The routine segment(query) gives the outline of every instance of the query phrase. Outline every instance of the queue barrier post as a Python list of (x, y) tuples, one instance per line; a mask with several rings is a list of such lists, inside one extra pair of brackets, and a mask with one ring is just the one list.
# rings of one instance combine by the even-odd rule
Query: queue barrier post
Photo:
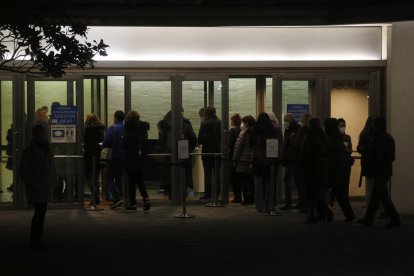
[[(187, 160), (190, 158), (189, 149), (189, 144), (187, 139), (181, 139), (177, 140), (177, 154), (176, 158), (177, 160), (177, 164), (175, 165), (181, 166), (185, 169), (183, 165), (183, 160)], [(187, 191), (186, 182), (186, 176), (182, 177), (182, 191), (181, 196), (182, 196), (181, 200), (182, 204), (182, 213), (176, 215), (173, 217), (184, 219), (195, 218), (195, 216), (187, 213), (186, 202)]]

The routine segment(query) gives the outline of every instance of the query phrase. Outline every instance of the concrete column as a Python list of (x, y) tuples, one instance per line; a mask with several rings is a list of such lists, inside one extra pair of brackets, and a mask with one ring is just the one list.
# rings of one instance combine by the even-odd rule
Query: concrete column
[(261, 76), (256, 78), (256, 117), (262, 112), (265, 110), (265, 103), (266, 99), (265, 95), (266, 91), (266, 78), (265, 76)]
[(125, 76), (124, 81), (124, 88), (125, 92), (124, 101), (124, 111), (126, 115), (131, 109), (131, 76)]
[(414, 21), (408, 22), (393, 23), (392, 25), (388, 48), (388, 64), (387, 81), (388, 85), (386, 94), (388, 111), (388, 128), (396, 143), (396, 160), (393, 167), (394, 168), (391, 187), (391, 195), (397, 210), (403, 213), (414, 214), (414, 172), (412, 165), (414, 154), (414, 145), (413, 141), (414, 133), (413, 122), (414, 84), (413, 80), (414, 56)]
[(214, 97), (214, 81), (208, 81), (208, 105), (209, 107), (213, 107), (215, 106)]

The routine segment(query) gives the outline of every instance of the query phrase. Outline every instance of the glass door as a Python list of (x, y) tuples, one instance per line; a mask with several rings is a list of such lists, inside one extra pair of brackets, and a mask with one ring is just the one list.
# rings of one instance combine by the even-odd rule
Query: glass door
[[(190, 198), (197, 200), (205, 200), (215, 204), (227, 203), (228, 199), (229, 163), (226, 153), (226, 134), (229, 124), (229, 85), (228, 76), (222, 76), (189, 74), (184, 76), (182, 83), (182, 100), (183, 116), (186, 120), (187, 124), (191, 124), (194, 131), (198, 138), (204, 137), (212, 137), (204, 141), (198, 140), (195, 148), (191, 155), (191, 164), (184, 169), (184, 174), (187, 192)], [(208, 120), (213, 120), (208, 123), (211, 126), (220, 126), (217, 134), (214, 127), (208, 128), (204, 128), (200, 131), (201, 127)], [(217, 139), (218, 143), (213, 140)]]
[[(283, 133), (286, 126), (284, 121), (284, 117), (287, 113), (291, 113), (296, 121), (300, 124), (304, 124), (301, 120), (303, 114), (308, 113), (312, 116), (322, 119), (326, 118), (326, 112), (325, 101), (328, 99), (321, 94), (320, 87), (320, 79), (309, 76), (287, 75), (280, 76), (274, 76), (273, 79), (267, 78), (267, 91), (273, 91), (270, 93), (266, 93), (266, 110), (272, 110), (275, 114)], [(279, 202), (286, 200), (291, 201), (290, 199), (297, 200), (298, 196), (302, 194), (303, 184), (291, 182), (285, 185), (284, 181), (285, 173), (285, 167), (281, 166), (277, 175), (276, 188), (276, 195)], [(284, 134), (284, 139), (286, 138)]]
[[(183, 116), (187, 125), (191, 126), (196, 136), (199, 137), (201, 124), (205, 120), (209, 113), (207, 110), (214, 110), (215, 114), (218, 119), (222, 119), (222, 105), (221, 103), (222, 85), (221, 81), (184, 80), (182, 84), (182, 98)], [(210, 191), (206, 191), (206, 179), (211, 182), (211, 176), (206, 178), (205, 176), (202, 158), (202, 145), (198, 142), (191, 157), (191, 170), (187, 169), (185, 170), (185, 174), (187, 186), (187, 190), (189, 197), (197, 200), (204, 197), (208, 197), (207, 193), (211, 193)], [(216, 151), (221, 152), (221, 150)]]
[[(148, 122), (150, 127), (148, 132), (148, 136), (150, 148), (149, 150), (150, 154), (156, 154), (152, 156), (144, 174), (144, 180), (150, 199), (168, 199), (171, 191), (171, 142), (170, 137), (161, 134), (171, 131), (171, 81), (167, 79), (162, 80), (135, 80), (131, 81), (131, 99), (130, 104), (131, 110), (137, 111), (140, 116), (140, 120)], [(138, 190), (135, 195), (139, 195)]]
[(97, 115), (100, 120), (107, 126), (107, 76), (91, 76), (84, 79), (84, 119), (85, 121), (88, 114), (93, 114)]
[[(27, 123), (27, 129), (30, 130), (32, 126), (39, 124), (43, 124), (48, 128), (49, 138), (54, 153), (58, 180), (57, 186), (51, 191), (50, 201), (53, 203), (63, 203), (72, 204), (76, 203), (83, 207), (83, 189), (84, 185), (82, 145), (83, 141), (83, 124), (84, 120), (83, 111), (83, 80), (28, 80), (27, 105), (28, 118)], [(30, 131), (26, 131), (27, 133), (25, 141), (26, 145), (30, 143), (31, 138)]]
[(7, 202), (13, 202), (14, 195), (13, 172), (13, 132), (14, 134), (13, 125), (13, 80), (0, 80), (0, 114), (1, 118), (0, 123), (0, 143), (1, 147), (0, 180), (0, 203)]

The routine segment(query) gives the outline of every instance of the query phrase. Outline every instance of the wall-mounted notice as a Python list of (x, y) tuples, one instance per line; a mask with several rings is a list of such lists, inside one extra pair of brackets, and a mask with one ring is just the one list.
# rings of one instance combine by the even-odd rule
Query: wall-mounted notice
[(51, 115), (51, 143), (76, 143), (76, 135), (77, 113), (77, 106), (52, 106)]
[(287, 104), (287, 113), (292, 113), (294, 117), (297, 122), (301, 122), (300, 121), (302, 114), (307, 113), (309, 113), (309, 104)]

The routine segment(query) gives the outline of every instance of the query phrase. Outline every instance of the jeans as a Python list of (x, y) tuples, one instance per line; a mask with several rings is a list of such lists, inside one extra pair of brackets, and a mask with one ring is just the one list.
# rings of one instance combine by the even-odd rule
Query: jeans
[(31, 240), (40, 240), (42, 239), (44, 223), (45, 215), (47, 208), (47, 202), (43, 202), (41, 203), (34, 203), (32, 204), (34, 208), (35, 211), (31, 222)]
[(112, 195), (112, 198), (114, 202), (120, 201), (121, 199), (123, 188), (123, 178), (122, 180), (123, 172), (123, 164), (121, 160), (112, 160), (108, 163), (107, 174), (107, 184), (110, 191)]
[(270, 212), (273, 210), (274, 198), (274, 191), (275, 187), (274, 183), (271, 182), (270, 174), (264, 175), (259, 175), (255, 174), (254, 176), (255, 192), (255, 197), (254, 201), (256, 209), (259, 211), (263, 211)]
[(148, 195), (146, 187), (143, 178), (143, 172), (129, 172), (128, 174), (129, 202), (130, 206), (136, 205), (136, 186), (138, 186), (138, 188), (143, 199), (144, 200), (148, 199)]

